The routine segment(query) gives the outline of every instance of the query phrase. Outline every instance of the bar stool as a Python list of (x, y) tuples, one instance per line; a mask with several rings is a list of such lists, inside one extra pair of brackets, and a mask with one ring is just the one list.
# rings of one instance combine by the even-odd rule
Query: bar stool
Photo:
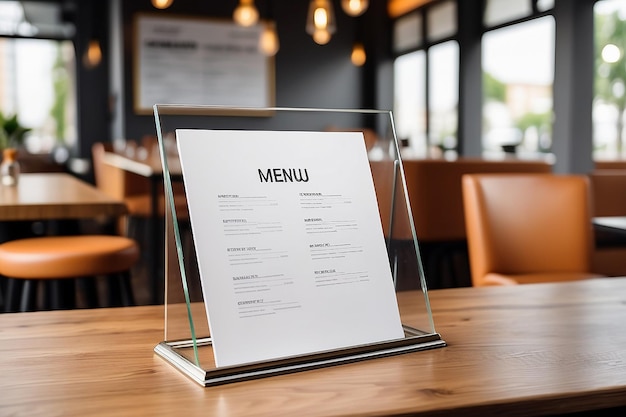
[(85, 285), (85, 300), (88, 307), (98, 307), (98, 300), (94, 278), (98, 276), (108, 276), (109, 304), (113, 306), (135, 304), (130, 279), (130, 270), (139, 258), (139, 248), (134, 240), (120, 236), (98, 235), (78, 235), (74, 236), (49, 236), (12, 240), (0, 244), (0, 274), (7, 278), (4, 306), (5, 312), (18, 311), (28, 311), (37, 309), (37, 285), (44, 283), (43, 303), (44, 309), (74, 308), (76, 304), (76, 293), (74, 287), (77, 280)]

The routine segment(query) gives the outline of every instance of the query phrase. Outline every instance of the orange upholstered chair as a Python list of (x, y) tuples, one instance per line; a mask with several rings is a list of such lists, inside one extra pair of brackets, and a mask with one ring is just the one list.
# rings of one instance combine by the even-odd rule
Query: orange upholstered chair
[[(511, 159), (503, 160), (491, 160), (472, 158), (461, 158), (451, 161), (440, 159), (404, 159), (403, 166), (413, 219), (429, 288), (437, 288), (470, 285), (461, 179), (464, 174), (483, 173), (551, 173), (552, 169), (551, 163), (539, 160), (528, 161)], [(394, 169), (393, 161), (370, 161), (377, 195), (380, 202), (387, 203), (380, 208), (385, 235), (390, 236), (395, 243), (412, 238), (406, 214), (404, 196), (401, 192), (396, 194), (396, 209), (392, 233), (389, 230), (390, 206)], [(409, 268), (408, 275), (416, 273)], [(402, 189), (399, 183), (397, 189)]]
[(579, 175), (526, 174), (474, 174), (463, 176), (463, 200), (472, 282), (474, 286), (503, 285), (578, 280), (601, 276), (591, 272), (592, 227), (588, 177)]

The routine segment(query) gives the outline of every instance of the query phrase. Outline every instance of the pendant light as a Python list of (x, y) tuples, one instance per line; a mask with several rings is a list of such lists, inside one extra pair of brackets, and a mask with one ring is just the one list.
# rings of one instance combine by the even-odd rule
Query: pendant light
[(341, 2), (342, 8), (347, 15), (354, 17), (361, 15), (367, 10), (369, 4), (369, 0), (342, 0)]
[(278, 52), (280, 45), (275, 23), (274, 21), (268, 21), (265, 26), (259, 40), (259, 50), (267, 56), (274, 56)]
[(336, 23), (332, 3), (328, 0), (311, 0), (307, 17), (306, 28), (307, 33), (313, 36), (315, 42), (321, 45), (328, 43), (331, 37), (336, 31)]
[(280, 45), (276, 25), (274, 18), (272, 0), (267, 0), (265, 14), (265, 22), (263, 30), (259, 39), (259, 50), (267, 56), (274, 56), (279, 51)]
[(173, 0), (151, 0), (151, 4), (154, 5), (152, 6), (158, 9), (165, 9), (171, 6), (173, 2)]
[(100, 44), (97, 39), (93, 39), (89, 41), (88, 47), (83, 56), (83, 64), (86, 68), (91, 69), (97, 67), (100, 63), (102, 59), (102, 52)]
[(364, 47), (362, 43), (357, 42), (353, 46), (353, 47), (351, 55), (351, 61), (355, 66), (360, 67), (364, 65), (366, 61), (366, 53)]
[(254, 4), (254, 0), (241, 0), (233, 13), (233, 18), (235, 22), (239, 25), (246, 27), (256, 24), (259, 18), (259, 14)]
[(89, 23), (89, 31), (91, 32), (87, 46), (82, 57), (82, 63), (85, 68), (90, 69), (96, 68), (101, 62), (103, 57), (100, 41), (100, 30), (98, 24), (99, 20), (98, 18), (102, 11), (101, 3), (95, 3), (87, 10), (91, 16)]
[(324, 45), (328, 43), (329, 42), (331, 38), (331, 34), (325, 29), (318, 29), (320, 30), (315, 30), (312, 36), (314, 41), (318, 44), (320, 45)]

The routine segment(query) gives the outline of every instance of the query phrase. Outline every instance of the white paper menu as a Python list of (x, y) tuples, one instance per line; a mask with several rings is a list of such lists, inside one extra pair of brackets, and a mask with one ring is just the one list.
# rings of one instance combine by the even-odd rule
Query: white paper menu
[(204, 297), (213, 343), (216, 367), (229, 366), (402, 338), (403, 334), (369, 164), (362, 134), (358, 132), (230, 131), (219, 130), (177, 130), (177, 140)]

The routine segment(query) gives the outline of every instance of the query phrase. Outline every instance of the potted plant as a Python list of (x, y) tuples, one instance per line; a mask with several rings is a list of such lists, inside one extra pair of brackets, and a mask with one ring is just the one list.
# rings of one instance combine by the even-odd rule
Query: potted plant
[(25, 134), (31, 130), (21, 125), (18, 120), (17, 114), (7, 117), (0, 110), (0, 149), (2, 149), (2, 162), (0, 165), (0, 176), (3, 185), (16, 185), (19, 177), (19, 163), (16, 159), (18, 150), (23, 144)]

